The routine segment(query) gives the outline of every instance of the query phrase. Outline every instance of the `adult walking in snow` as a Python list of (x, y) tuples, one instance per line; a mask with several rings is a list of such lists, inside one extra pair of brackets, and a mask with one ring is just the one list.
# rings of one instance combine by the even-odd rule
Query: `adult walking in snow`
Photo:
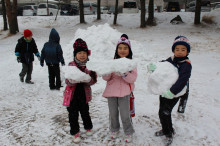
[(25, 82), (28, 84), (33, 84), (35, 83), (30, 80), (32, 79), (31, 77), (33, 69), (34, 53), (37, 56), (39, 61), (40, 61), (40, 53), (38, 51), (37, 46), (35, 42), (34, 38), (32, 38), (33, 34), (31, 30), (27, 29), (25, 29), (24, 32), (24, 36), (19, 39), (15, 49), (15, 54), (17, 57), (17, 59), (18, 63), (22, 62), (22, 70), (19, 75), (20, 77), (20, 81), (23, 82), (24, 82), (24, 78), (26, 74), (26, 77)]
[(81, 39), (77, 39), (73, 45), (74, 49), (74, 61), (70, 62), (68, 66), (75, 66), (80, 70), (86, 74), (89, 74), (91, 78), (87, 81), (81, 82), (82, 81), (77, 81), (70, 79), (66, 79), (66, 81), (65, 81), (67, 85), (71, 91), (71, 100), (70, 105), (67, 109), (69, 113), (70, 133), (72, 135), (74, 135), (73, 139), (74, 143), (78, 143), (81, 141), (80, 134), (80, 128), (78, 120), (79, 112), (80, 112), (83, 122), (84, 128), (86, 131), (86, 135), (90, 137), (93, 133), (92, 128), (94, 127), (93, 126), (89, 112), (89, 106), (88, 102), (91, 101), (92, 97), (91, 85), (95, 84), (97, 81), (97, 77), (96, 72), (88, 70), (86, 67), (86, 64), (88, 60), (88, 56), (90, 55), (90, 51), (87, 46), (86, 42)]
[[(131, 93), (134, 89), (134, 82), (136, 81), (137, 75), (137, 70), (136, 68), (132, 70), (123, 74), (119, 73), (112, 73), (108, 75), (103, 76), (103, 79), (107, 82), (105, 90), (103, 94), (103, 96), (107, 98), (108, 102), (109, 112), (110, 131), (111, 133), (110, 138), (113, 139), (117, 138), (120, 129), (119, 116), (119, 112), (121, 119), (125, 135), (125, 142), (131, 142), (133, 133), (135, 132), (133, 127), (132, 120), (130, 114), (130, 97)], [(125, 57), (129, 59), (132, 59), (132, 52), (130, 42), (127, 35), (123, 34), (117, 44), (114, 59), (117, 59)]]
[[(49, 37), (49, 41), (45, 43), (43, 48), (41, 52), (41, 59), (40, 64), (43, 68), (44, 64), (44, 59), (48, 67), (49, 79), (49, 86), (51, 90), (60, 90), (61, 85), (60, 68), (59, 64), (61, 61), (62, 66), (66, 65), (63, 57), (63, 52), (60, 43), (60, 37), (58, 32), (53, 28), (52, 27)], [(55, 80), (56, 78), (56, 82)]]
[[(191, 75), (191, 73), (192, 67), (190, 62), (188, 56), (190, 52), (190, 47), (189, 40), (184, 36), (177, 36), (174, 41), (173, 45), (172, 46), (172, 51), (174, 54), (174, 56), (170, 57), (164, 61), (167, 61), (174, 65), (178, 70), (179, 77), (178, 77), (177, 81), (173, 84), (171, 88), (160, 95), (160, 101), (159, 114), (160, 122), (162, 126), (162, 130), (155, 132), (155, 136), (161, 136), (165, 135), (166, 137), (166, 144), (168, 145), (172, 144), (173, 136), (175, 133), (172, 123), (171, 114), (173, 107), (175, 106), (179, 99), (186, 100), (187, 100), (188, 96), (189, 88), (189, 79)], [(152, 72), (156, 69), (156, 65), (154, 64), (149, 64), (148, 68), (150, 72)], [(177, 97), (174, 96), (181, 92), (185, 89), (185, 94), (181, 96)]]

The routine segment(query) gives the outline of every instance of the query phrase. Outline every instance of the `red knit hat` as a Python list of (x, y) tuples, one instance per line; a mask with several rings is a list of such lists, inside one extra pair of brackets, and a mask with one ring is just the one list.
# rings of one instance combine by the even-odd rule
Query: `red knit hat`
[(33, 35), (31, 31), (29, 29), (25, 29), (24, 32), (24, 36), (25, 38), (29, 37)]

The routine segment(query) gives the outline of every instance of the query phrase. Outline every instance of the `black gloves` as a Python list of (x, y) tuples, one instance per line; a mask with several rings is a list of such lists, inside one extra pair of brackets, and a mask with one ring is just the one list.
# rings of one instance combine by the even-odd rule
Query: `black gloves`
[(21, 60), (20, 56), (17, 56), (17, 62), (20, 63), (21, 61)]
[(65, 62), (64, 61), (60, 63), (62, 64), (60, 65), (65, 66)]
[(97, 82), (97, 77), (96, 72), (92, 71), (89, 73), (89, 74), (94, 81)]

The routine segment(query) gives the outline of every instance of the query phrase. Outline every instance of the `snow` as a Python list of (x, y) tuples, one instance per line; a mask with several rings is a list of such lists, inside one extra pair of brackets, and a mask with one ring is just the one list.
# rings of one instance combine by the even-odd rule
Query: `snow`
[(164, 92), (170, 89), (174, 83), (175, 83), (178, 78), (178, 71), (176, 67), (175, 67), (170, 63), (166, 61), (167, 62), (161, 62), (155, 63), (156, 67), (155, 71), (151, 74), (149, 75), (148, 84), (148, 88), (150, 92), (157, 95), (161, 95)]
[[(140, 14), (118, 14), (118, 25), (112, 25), (113, 19), (113, 15), (102, 15), (102, 20), (97, 21), (95, 15), (85, 15), (86, 24), (79, 24), (79, 16), (58, 16), (57, 21), (54, 21), (54, 16), (48, 17), (38, 16), (34, 17), (30, 16), (18, 17), (18, 20), (20, 32), (15, 35), (8, 35), (8, 31), (0, 31), (0, 55), (1, 61), (0, 82), (0, 145), (73, 145), (73, 138), (69, 133), (68, 114), (66, 108), (62, 106), (63, 98), (63, 92), (65, 87), (64, 76), (62, 71), (62, 84), (64, 87), (59, 91), (53, 91), (49, 90), (48, 76), (48, 71), (47, 67), (41, 67), (36, 57), (35, 59), (32, 80), (36, 83), (32, 85), (21, 83), (18, 75), (21, 70), (21, 64), (17, 63), (14, 53), (14, 49), (18, 39), (22, 36), (23, 30), (27, 28), (32, 30), (35, 40), (40, 52), (46, 40), (48, 41), (51, 28), (55, 28), (59, 33), (61, 38), (60, 42), (63, 49), (66, 64), (73, 60), (73, 43), (79, 37), (84, 39), (92, 53), (89, 60), (95, 64), (90, 67), (96, 69), (96, 64), (113, 60), (114, 55), (117, 42), (123, 32), (128, 34), (132, 48), (134, 60), (138, 60), (137, 63), (138, 77), (136, 82), (134, 91), (136, 116), (132, 120), (134, 125), (135, 133), (132, 143), (127, 145), (163, 145), (163, 138), (154, 136), (155, 131), (161, 129), (158, 115), (159, 105), (159, 100), (158, 95), (151, 94), (148, 89), (148, 80), (150, 73), (147, 72), (147, 65), (151, 62), (157, 62), (168, 58), (173, 55), (171, 48), (174, 38), (178, 35), (184, 35), (190, 40), (191, 46), (191, 51), (189, 57), (192, 64), (192, 75), (190, 79), (190, 85), (189, 98), (184, 116), (177, 114), (177, 104), (172, 113), (172, 119), (176, 133), (172, 146), (206, 145), (213, 146), (220, 145), (220, 101), (219, 97), (220, 77), (220, 68), (218, 67), (220, 62), (220, 34), (220, 17), (219, 13), (215, 14), (203, 12), (200, 17), (207, 15), (212, 16), (216, 24), (207, 24), (203, 23), (197, 26), (193, 25), (194, 17), (194, 13), (188, 12), (165, 12), (163, 13), (155, 13), (157, 25), (153, 27), (139, 28), (140, 18)], [(108, 139), (109, 133), (109, 124), (107, 100), (101, 96), (107, 83), (99, 76), (98, 81), (92, 88), (93, 94), (93, 98), (90, 104), (90, 113), (94, 127), (94, 135), (90, 137), (86, 137), (81, 118), (78, 119), (81, 127), (82, 141), (80, 145), (124, 145), (122, 127), (117, 139), (113, 141)], [(170, 24), (170, 20), (179, 14), (185, 23), (177, 25)], [(0, 30), (4, 29), (2, 20), (0, 24)]]

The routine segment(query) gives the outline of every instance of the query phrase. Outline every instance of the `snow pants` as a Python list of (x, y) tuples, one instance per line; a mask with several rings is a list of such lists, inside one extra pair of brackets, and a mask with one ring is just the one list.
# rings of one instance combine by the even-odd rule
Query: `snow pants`
[[(52, 89), (56, 88), (60, 88), (61, 86), (60, 70), (59, 64), (55, 65), (48, 65), (49, 80), (49, 87)], [(55, 78), (56, 80), (56, 86), (55, 83)]]
[(71, 135), (73, 135), (77, 134), (80, 130), (79, 121), (78, 123), (79, 112), (80, 112), (82, 120), (83, 120), (84, 129), (89, 130), (93, 128), (93, 126), (89, 112), (89, 106), (87, 102), (86, 104), (86, 97), (84, 96), (80, 97), (78, 96), (74, 96), (73, 100), (71, 102), (70, 107), (67, 107), (67, 109), (69, 113), (70, 132)]
[(18, 75), (22, 78), (24, 78), (25, 74), (26, 76), (25, 82), (26, 81), (27, 82), (31, 80), (31, 77), (33, 69), (33, 62), (32, 62), (29, 64), (22, 63), (22, 70), (20, 74)]
[(135, 132), (133, 128), (133, 125), (132, 120), (130, 114), (130, 95), (123, 97), (109, 97), (107, 98), (108, 100), (109, 113), (110, 129), (111, 132), (115, 132), (119, 131), (120, 127), (119, 118), (119, 112), (120, 114), (120, 115), (123, 127), (124, 133), (127, 135), (131, 135)]

